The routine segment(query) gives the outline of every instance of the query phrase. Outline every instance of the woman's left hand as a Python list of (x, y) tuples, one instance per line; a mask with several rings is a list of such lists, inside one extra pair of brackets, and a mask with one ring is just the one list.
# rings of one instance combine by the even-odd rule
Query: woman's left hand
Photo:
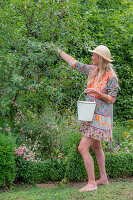
[(94, 88), (88, 88), (84, 90), (84, 93), (93, 94), (91, 93), (97, 94), (99, 92)]

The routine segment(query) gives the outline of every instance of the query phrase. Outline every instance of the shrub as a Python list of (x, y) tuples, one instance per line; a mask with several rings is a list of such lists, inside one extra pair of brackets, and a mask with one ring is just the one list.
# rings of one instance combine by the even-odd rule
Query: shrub
[(117, 153), (121, 151), (131, 153), (133, 152), (133, 120), (130, 120), (125, 123), (121, 123), (119, 122), (114, 128), (114, 140), (113, 145), (115, 142), (115, 148), (114, 146), (113, 152)]
[(64, 179), (65, 170), (66, 166), (65, 168), (65, 164), (62, 159), (53, 159), (51, 162), (51, 169), (49, 170), (49, 174), (50, 180), (57, 181), (62, 179), (63, 177)]
[(22, 158), (17, 159), (17, 176), (16, 181), (27, 183), (43, 183), (47, 181), (57, 181), (63, 178), (64, 176), (65, 168), (63, 162), (63, 160), (54, 159), (52, 160), (48, 159), (44, 161), (39, 161), (35, 162), (31, 161), (28, 161), (21, 157)]
[(114, 139), (113, 143), (116, 142), (114, 143), (118, 144), (122, 141), (121, 140), (123, 134), (123, 130), (126, 131), (127, 127), (127, 123), (119, 122), (114, 122), (113, 125), (113, 141)]
[(129, 130), (131, 131), (125, 132), (124, 133), (122, 136), (122, 140), (120, 145), (118, 146), (120, 147), (119, 150), (122, 151), (126, 151), (132, 153), (133, 153), (133, 129)]
[(51, 162), (52, 161), (48, 160), (45, 162), (36, 162), (28, 161), (21, 157), (16, 160), (17, 166), (17, 176), (16, 181), (26, 183), (40, 183), (42, 181), (44, 182), (49, 180), (49, 174), (48, 174), (51, 167)]
[(83, 76), (69, 69), (53, 52), (49, 51), (46, 44), (51, 42), (56, 43), (60, 48), (62, 44), (64, 45), (63, 49), (69, 54), (81, 62), (90, 63), (91, 54), (88, 54), (88, 47), (93, 48), (100, 44), (104, 44), (108, 46), (115, 58), (115, 67), (119, 77), (121, 90), (114, 108), (117, 119), (130, 119), (131, 115), (132, 101), (131, 97), (132, 89), (131, 83), (132, 79), (132, 70), (131, 66), (132, 60), (132, 31), (131, 27), (132, 11), (132, 1), (120, 1), (112, 0), (106, 8), (107, 2), (99, 0), (98, 1), (90, 0), (89, 2), (76, 0), (72, 1), (51, 1), (53, 2), (45, 1), (20, 1), (14, 0), (7, 3), (1, 2), (1, 16), (2, 20), (1, 29), (2, 33), (0, 46), (1, 48), (1, 61), (0, 76), (1, 80), (0, 91), (0, 115), (5, 116), (12, 119), (18, 110), (15, 106), (16, 102), (20, 104), (27, 109), (33, 104), (33, 111), (41, 113), (47, 105), (46, 102), (51, 102), (58, 107), (60, 110), (66, 106), (70, 107), (70, 101), (74, 109), (77, 105), (72, 103), (79, 97), (79, 90), (83, 90), (84, 80)]
[[(33, 184), (34, 183), (44, 183), (48, 181), (59, 181), (65, 178), (65, 180), (72, 181), (80, 181), (84, 179), (87, 179), (87, 174), (84, 166), (83, 161), (76, 147), (74, 145), (71, 152), (68, 156), (63, 159), (57, 159), (34, 162), (25, 160), (23, 158), (19, 158), (17, 161), (17, 176), (16, 181)], [(117, 153), (112, 153), (106, 152), (105, 155), (106, 165), (106, 169), (108, 177), (112, 178), (116, 178), (132, 176), (133, 174), (133, 164), (132, 166), (133, 159), (133, 155), (130, 153), (122, 152), (115, 154)], [(95, 172), (96, 180), (99, 176), (99, 171), (97, 163), (93, 153), (91, 152), (92, 155), (94, 159), (95, 168)]]
[(15, 144), (15, 140), (10, 136), (5, 136), (4, 134), (0, 134), (0, 186), (8, 186), (13, 183), (14, 179), (15, 181), (16, 172), (15, 157), (14, 152)]
[(116, 153), (108, 153), (107, 151), (106, 156), (106, 169), (107, 173), (110, 178), (116, 178), (121, 177), (132, 176), (133, 174), (133, 164), (132, 166), (133, 160), (133, 154), (124, 152)]
[[(28, 109), (26, 110), (19, 110), (17, 113), (15, 117), (14, 134), (17, 138), (16, 141), (19, 147), (19, 148), (16, 149), (16, 154), (20, 156), (24, 156), (26, 159), (30, 159), (36, 160), (34, 159), (41, 160), (45, 160), (56, 154), (56, 149), (60, 149), (62, 145), (61, 143), (60, 136), (61, 135), (59, 131), (58, 132), (57, 120), (55, 120), (56, 116), (56, 114), (52, 108), (48, 107), (46, 108), (44, 112), (39, 115), (35, 114)], [(31, 158), (30, 157), (32, 154)]]

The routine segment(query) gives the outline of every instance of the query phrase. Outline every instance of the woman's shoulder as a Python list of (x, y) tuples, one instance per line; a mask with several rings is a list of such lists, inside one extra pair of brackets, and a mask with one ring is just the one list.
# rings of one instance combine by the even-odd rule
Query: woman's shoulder
[(116, 74), (114, 73), (116, 72), (111, 71), (108, 73), (107, 80), (107, 85), (109, 86), (116, 87), (120, 89), (119, 82)]
[(112, 71), (110, 69), (110, 71), (106, 73), (106, 76), (110, 79), (111, 78), (118, 79), (116, 74)]

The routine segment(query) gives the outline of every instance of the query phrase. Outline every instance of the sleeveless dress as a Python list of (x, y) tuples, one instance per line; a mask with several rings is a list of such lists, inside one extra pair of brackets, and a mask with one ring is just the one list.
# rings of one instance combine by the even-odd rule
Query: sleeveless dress
[[(118, 89), (119, 88), (118, 81), (115, 75), (111, 72), (107, 73), (102, 77), (102, 78), (100, 82), (96, 87), (97, 90), (105, 94), (108, 94), (108, 102), (106, 102), (103, 100), (99, 98), (100, 97), (94, 94), (87, 94), (86, 96), (86, 100), (91, 102), (95, 101), (96, 102), (96, 106), (93, 118), (93, 121), (90, 122), (86, 121), (81, 121), (80, 128), (80, 132), (82, 132), (85, 136), (93, 138), (93, 139), (101, 141), (101, 140), (108, 141), (112, 141), (112, 126), (111, 128), (112, 116), (113, 106), (112, 106), (115, 101), (117, 95)], [(88, 65), (80, 63), (75, 60), (73, 60), (73, 61), (70, 65), (72, 68), (77, 70), (88, 76), (96, 67), (92, 65)], [(88, 87), (92, 89), (96, 80), (94, 78), (94, 82)]]

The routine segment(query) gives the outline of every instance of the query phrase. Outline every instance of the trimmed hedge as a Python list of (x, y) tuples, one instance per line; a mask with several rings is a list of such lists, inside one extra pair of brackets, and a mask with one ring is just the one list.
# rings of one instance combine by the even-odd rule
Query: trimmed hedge
[(14, 152), (15, 144), (15, 140), (10, 136), (5, 136), (4, 134), (0, 134), (0, 186), (8, 186), (13, 183), (14, 179), (15, 181), (16, 173), (15, 157)]
[(34, 183), (40, 183), (50, 181), (56, 181), (60, 180), (64, 177), (65, 171), (65, 166), (63, 162), (63, 160), (56, 160), (58, 159), (51, 160), (39, 161), (35, 162), (31, 161), (27, 161), (22, 158), (19, 158), (17, 161), (17, 177), (16, 181), (20, 182), (33, 184)]
[[(64, 159), (62, 160), (57, 159), (51, 160), (40, 161), (38, 162), (27, 161), (23, 159), (18, 159), (17, 162), (17, 181), (27, 183), (44, 183), (48, 181), (59, 181), (65, 177), (69, 181), (79, 181), (85, 179), (87, 179), (87, 175), (84, 166), (81, 156), (75, 151), (72, 155), (70, 155)], [(131, 176), (133, 175), (133, 155), (130, 153), (126, 153), (122, 152), (117, 154), (108, 152), (105, 154), (106, 160), (106, 169), (108, 177), (113, 178), (120, 178), (124, 177)], [(95, 171), (96, 179), (99, 175), (98, 167), (94, 159), (95, 165)]]
[(122, 177), (131, 176), (133, 175), (133, 154), (131, 153), (122, 152), (118, 153), (106, 153), (106, 170), (109, 177), (112, 178)]

